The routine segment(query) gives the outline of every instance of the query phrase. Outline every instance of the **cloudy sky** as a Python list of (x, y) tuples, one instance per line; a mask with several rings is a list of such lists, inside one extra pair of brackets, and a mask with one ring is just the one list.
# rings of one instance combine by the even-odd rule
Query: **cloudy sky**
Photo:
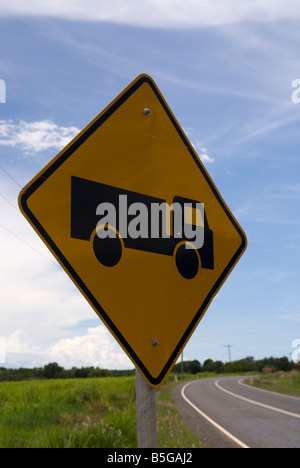
[(202, 160), (226, 202), (247, 234), (248, 249), (213, 302), (184, 350), (184, 359), (207, 359), (228, 361), (228, 344), (232, 360), (252, 355), (257, 359), (267, 356), (288, 356), (295, 350), (291, 344), (300, 338), (300, 290), (299, 286), (300, 236), (300, 165), (299, 142), (300, 116), (300, 6), (298, 0), (214, 0), (126, 0), (45, 0), (2, 0), (0, 15), (1, 54), (0, 59), (0, 145), (0, 272), (1, 276), (0, 361), (5, 366), (39, 366), (55, 360), (65, 367), (91, 365), (110, 368), (129, 368), (133, 365), (18, 210), (17, 200), (20, 189), (140, 73), (147, 73), (153, 78)]

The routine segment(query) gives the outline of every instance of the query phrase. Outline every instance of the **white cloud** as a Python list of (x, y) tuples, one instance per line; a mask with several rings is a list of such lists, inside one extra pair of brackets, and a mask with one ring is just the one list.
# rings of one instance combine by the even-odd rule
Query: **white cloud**
[(45, 3), (38, 0), (32, 0), (28, 3), (23, 0), (6, 1), (1, 4), (1, 16), (47, 16), (72, 20), (89, 21), (103, 21), (112, 23), (146, 27), (173, 28), (181, 29), (191, 27), (213, 26), (234, 23), (249, 20), (264, 22), (285, 18), (300, 18), (299, 0), (213, 0), (188, 0), (184, 1), (178, 0), (126, 0), (88, 0), (84, 1), (76, 0), (49, 0)]
[(200, 152), (199, 156), (202, 161), (202, 162), (206, 163), (210, 163), (214, 162), (214, 159), (212, 157), (208, 156), (207, 151), (207, 149), (205, 148), (200, 148)]
[(283, 127), (287, 127), (288, 125), (298, 121), (300, 118), (300, 112), (295, 112), (297, 113), (291, 115), (278, 118), (268, 115), (268, 119), (264, 115), (264, 120), (252, 122), (248, 125), (244, 126), (243, 132), (244, 136), (235, 141), (238, 143), (243, 142), (259, 137), (264, 136), (269, 133), (271, 133)]
[(79, 129), (74, 126), (64, 127), (58, 125), (49, 120), (29, 122), (21, 120), (17, 124), (12, 120), (0, 120), (0, 145), (19, 148), (27, 154), (32, 153), (37, 153), (46, 150), (52, 149), (59, 150), (66, 146), (79, 132)]
[(208, 155), (208, 151), (206, 148), (200, 147), (202, 146), (198, 143), (193, 143), (192, 141), (192, 144), (199, 157), (204, 164), (207, 163), (213, 163), (214, 161), (214, 159), (210, 156)]
[(18, 329), (5, 338), (0, 337), (0, 363), (13, 367), (25, 366), (32, 367), (39, 367), (51, 362), (56, 362), (66, 368), (77, 367), (86, 367), (91, 366), (112, 369), (128, 369), (133, 367), (132, 363), (123, 351), (110, 335), (108, 331), (103, 325), (96, 327), (87, 329), (86, 333), (80, 336), (75, 336), (71, 338), (64, 338), (57, 341), (54, 345), (47, 347), (32, 345), (30, 338), (26, 332), (22, 329)]
[(26, 336), (24, 331), (21, 329), (19, 329), (14, 332), (7, 338), (6, 339), (2, 339), (5, 343), (6, 353), (21, 354), (27, 353), (29, 351), (39, 351), (40, 348), (36, 347), (30, 348), (29, 344), (25, 341)]
[(126, 369), (134, 367), (132, 363), (117, 343), (113, 343), (109, 333), (103, 325), (97, 327), (88, 329), (86, 334), (82, 336), (78, 336), (68, 339), (62, 339), (49, 349), (49, 357), (51, 357), (51, 361), (55, 361), (67, 368), (74, 366), (79, 367), (91, 366), (104, 368), (117, 369)]

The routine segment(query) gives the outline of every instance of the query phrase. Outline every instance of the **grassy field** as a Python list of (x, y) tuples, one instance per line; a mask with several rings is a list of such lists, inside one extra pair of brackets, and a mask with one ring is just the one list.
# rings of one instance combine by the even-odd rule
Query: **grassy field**
[[(190, 431), (176, 409), (172, 395), (173, 389), (179, 382), (175, 382), (170, 380), (158, 390), (157, 397), (157, 425), (158, 447), (163, 448), (204, 448), (207, 446), (191, 431)], [(190, 375), (190, 378), (186, 377), (187, 381), (195, 377)]]
[[(126, 448), (136, 447), (135, 377), (119, 377), (113, 378), (107, 378), (5, 382), (0, 383), (0, 448)], [(157, 391), (157, 424), (158, 446), (163, 448), (202, 447), (198, 439), (186, 426), (180, 417), (175, 407), (171, 396), (174, 383), (167, 383)]]
[(267, 375), (253, 376), (252, 379), (249, 379), (248, 382), (257, 387), (272, 391), (300, 397), (300, 372), (295, 370), (289, 372), (285, 372), (281, 371), (274, 374)]

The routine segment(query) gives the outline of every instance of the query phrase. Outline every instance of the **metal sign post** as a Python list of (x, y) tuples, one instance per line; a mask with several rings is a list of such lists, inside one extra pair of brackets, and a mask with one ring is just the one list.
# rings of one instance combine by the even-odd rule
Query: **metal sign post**
[(157, 448), (157, 439), (156, 416), (156, 390), (148, 384), (141, 373), (136, 368), (136, 403), (137, 425), (137, 448)]

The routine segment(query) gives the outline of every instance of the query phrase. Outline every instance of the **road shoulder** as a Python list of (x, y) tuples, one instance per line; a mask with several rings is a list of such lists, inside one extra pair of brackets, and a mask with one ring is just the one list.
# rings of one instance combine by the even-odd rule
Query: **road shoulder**
[(194, 433), (198, 435), (199, 439), (206, 445), (210, 448), (239, 448), (236, 444), (218, 430), (204, 418), (193, 409), (183, 398), (181, 394), (182, 387), (188, 382), (183, 382), (174, 388), (173, 392), (173, 396), (176, 407), (179, 412), (181, 416), (188, 426)]

